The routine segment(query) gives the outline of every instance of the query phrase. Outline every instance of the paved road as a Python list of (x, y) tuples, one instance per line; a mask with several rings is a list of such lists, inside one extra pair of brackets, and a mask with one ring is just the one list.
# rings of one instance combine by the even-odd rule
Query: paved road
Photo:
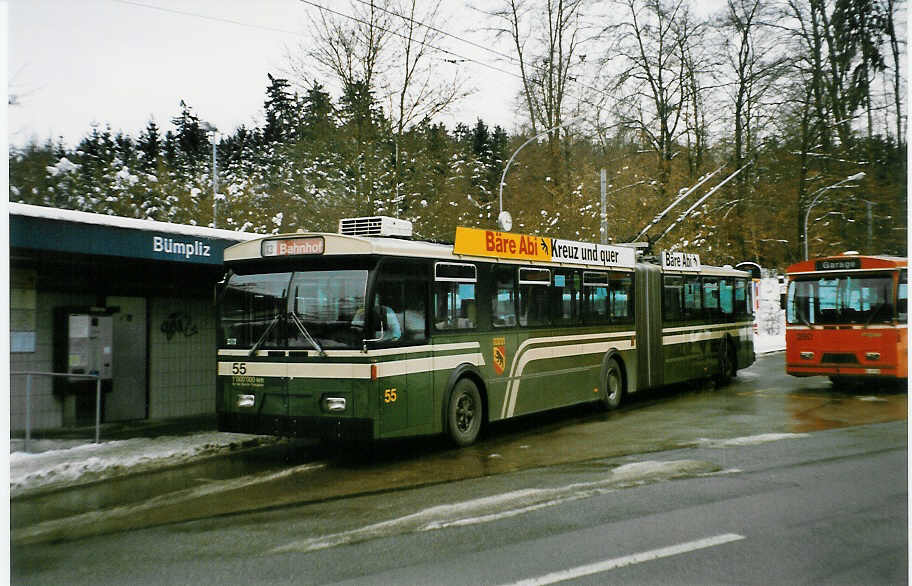
[(186, 523), (59, 544), (12, 548), (13, 582), (34, 584), (165, 583), (221, 583), (484, 584), (547, 583), (569, 578), (572, 583), (629, 583), (750, 584), (793, 583), (895, 584), (907, 581), (907, 423), (895, 422), (800, 434), (781, 434), (626, 457), (555, 466), (414, 489)]
[(109, 523), (112, 518), (128, 527), (170, 522), (163, 526), (51, 544), (13, 545), (11, 561), (14, 583), (287, 583), (470, 584), (545, 583), (567, 579), (572, 583), (901, 583), (907, 582), (907, 467), (905, 394), (866, 388), (856, 393), (832, 394), (825, 381), (784, 377), (780, 357), (765, 357), (725, 390), (684, 389), (632, 402), (622, 412), (605, 415), (572, 412), (500, 427), (478, 445), (466, 450), (448, 450), (430, 442), (397, 445), (408, 453), (383, 455), (373, 462), (296, 461), (265, 473), (216, 481), (204, 478), (188, 493), (85, 514), (81, 525)]
[(907, 395), (903, 392), (880, 392), (870, 387), (849, 392), (833, 392), (825, 378), (798, 379), (784, 375), (783, 354), (761, 357), (753, 367), (740, 372), (736, 383), (721, 389), (705, 386), (681, 386), (634, 397), (619, 411), (601, 414), (588, 405), (493, 425), (484, 439), (468, 449), (452, 449), (441, 437), (381, 443), (370, 461), (327, 456), (306, 444), (260, 449), (175, 470), (123, 479), (34, 498), (15, 499), (12, 503), (12, 541), (19, 544), (80, 538), (92, 535), (276, 507), (320, 502), (370, 493), (397, 491), (433, 483), (445, 483), (536, 468), (673, 449), (712, 439), (772, 433), (803, 432), (906, 419)]

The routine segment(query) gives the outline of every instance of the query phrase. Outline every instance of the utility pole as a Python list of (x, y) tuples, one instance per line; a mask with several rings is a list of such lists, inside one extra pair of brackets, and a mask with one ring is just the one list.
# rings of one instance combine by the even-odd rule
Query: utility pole
[(607, 242), (607, 170), (603, 167), (600, 171), (600, 189), (601, 197), (600, 220), (600, 243), (606, 246)]
[(217, 145), (216, 143), (218, 130), (215, 126), (208, 122), (202, 121), (199, 126), (209, 134), (210, 139), (212, 146), (212, 170), (213, 176), (212, 180), (213, 190), (213, 228), (217, 227), (217, 199), (218, 183), (217, 160)]

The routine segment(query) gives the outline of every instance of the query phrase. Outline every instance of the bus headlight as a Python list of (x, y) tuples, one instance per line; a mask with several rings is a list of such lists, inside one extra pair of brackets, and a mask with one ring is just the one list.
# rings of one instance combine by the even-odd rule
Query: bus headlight
[(338, 412), (345, 411), (346, 407), (346, 399), (342, 397), (336, 397), (324, 396), (322, 401), (323, 405), (323, 409), (327, 412)]
[(814, 358), (814, 352), (804, 351), (805, 352), (800, 352), (800, 355), (801, 359), (806, 360), (813, 360)]
[(866, 352), (865, 354), (865, 358), (870, 361), (875, 361), (879, 360), (880, 356), (880, 352)]
[(255, 406), (255, 395), (249, 394), (237, 394), (237, 407), (242, 408), (251, 408)]

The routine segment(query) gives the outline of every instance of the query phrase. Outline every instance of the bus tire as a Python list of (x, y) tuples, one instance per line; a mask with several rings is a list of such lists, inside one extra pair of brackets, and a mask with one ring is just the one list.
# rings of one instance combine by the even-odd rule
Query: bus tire
[(450, 395), (447, 411), (447, 429), (449, 437), (459, 447), (471, 445), (477, 438), (481, 429), (484, 409), (480, 392), (474, 382), (466, 377), (462, 377), (455, 385)]
[(624, 393), (624, 380), (621, 368), (617, 361), (613, 357), (607, 361), (605, 368), (605, 378), (604, 382), (605, 386), (604, 392), (601, 397), (601, 404), (604, 409), (609, 410), (617, 409), (621, 404)]
[(737, 357), (735, 348), (730, 338), (726, 337), (722, 339), (719, 360), (719, 373), (716, 378), (717, 386), (724, 386), (729, 384), (737, 375)]

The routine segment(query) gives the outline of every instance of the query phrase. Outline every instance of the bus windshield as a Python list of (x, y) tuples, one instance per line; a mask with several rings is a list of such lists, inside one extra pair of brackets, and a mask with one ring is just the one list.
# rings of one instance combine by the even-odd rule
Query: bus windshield
[(309, 270), (255, 274), (233, 274), (228, 281), (221, 306), (221, 346), (252, 350), (263, 348), (301, 348), (321, 351), (326, 348), (339, 349), (360, 348), (364, 338), (364, 303), (368, 278), (368, 269)]
[(787, 318), (788, 323), (809, 325), (824, 324), (855, 324), (890, 323), (894, 316), (893, 278), (889, 273), (881, 276), (857, 276), (840, 275), (792, 280), (788, 289)]

